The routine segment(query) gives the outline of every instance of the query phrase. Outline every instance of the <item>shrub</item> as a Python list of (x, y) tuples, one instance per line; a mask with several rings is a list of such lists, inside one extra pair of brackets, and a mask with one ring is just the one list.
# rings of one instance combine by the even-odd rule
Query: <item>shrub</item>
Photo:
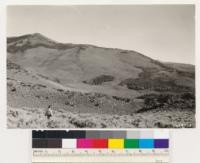
[(140, 99), (144, 99), (144, 105), (142, 109), (138, 110), (138, 112), (144, 112), (150, 110), (159, 108), (160, 109), (190, 109), (195, 110), (195, 99), (193, 94), (191, 93), (184, 93), (179, 95), (171, 94), (149, 94), (138, 97)]
[(92, 128), (96, 127), (96, 123), (93, 122), (88, 119), (80, 119), (80, 117), (76, 117), (72, 118), (69, 122), (77, 127), (82, 128)]
[(194, 94), (193, 94), (189, 92), (185, 93), (184, 92), (181, 96), (182, 99), (186, 100), (193, 99), (194, 100), (195, 99)]
[(93, 85), (100, 85), (105, 82), (109, 82), (114, 80), (114, 77), (110, 75), (102, 75), (95, 77), (95, 78), (88, 81), (84, 81), (82, 82), (88, 84)]

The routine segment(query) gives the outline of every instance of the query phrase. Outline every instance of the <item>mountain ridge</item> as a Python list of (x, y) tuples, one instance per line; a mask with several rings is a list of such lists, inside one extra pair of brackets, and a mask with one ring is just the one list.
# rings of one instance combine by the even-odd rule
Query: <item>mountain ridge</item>
[[(45, 39), (52, 42), (53, 43), (58, 45), (58, 49), (59, 45), (62, 46), (66, 46), (66, 50), (68, 48), (73, 48), (78, 46), (83, 47), (89, 46), (92, 47), (108, 49), (113, 50), (118, 50), (125, 53), (128, 52), (132, 52), (137, 53), (143, 56), (153, 60), (158, 61), (165, 64), (165, 63), (168, 64), (172, 64), (170, 63), (177, 64), (181, 64), (191, 66), (195, 66), (194, 64), (178, 62), (161, 61), (156, 59), (154, 59), (148, 56), (136, 51), (132, 50), (128, 50), (120, 48), (109, 47), (105, 47), (91, 44), (85, 44), (69, 43), (62, 43), (58, 41), (53, 41), (55, 40), (51, 39), (40, 33), (31, 33), (33, 34), (28, 34), (17, 36), (11, 36), (7, 37), (7, 44), (12, 43), (10, 42), (14, 42), (18, 40), (26, 38), (30, 38), (35, 37)], [(9, 52), (9, 49), (8, 50)]]

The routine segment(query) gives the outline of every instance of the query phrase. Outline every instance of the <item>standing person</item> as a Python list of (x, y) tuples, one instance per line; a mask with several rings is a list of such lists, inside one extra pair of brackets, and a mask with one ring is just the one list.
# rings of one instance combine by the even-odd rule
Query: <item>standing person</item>
[(52, 108), (51, 110), (51, 105), (48, 105), (48, 107), (45, 113), (45, 116), (48, 118), (46, 119), (50, 119), (53, 115)]

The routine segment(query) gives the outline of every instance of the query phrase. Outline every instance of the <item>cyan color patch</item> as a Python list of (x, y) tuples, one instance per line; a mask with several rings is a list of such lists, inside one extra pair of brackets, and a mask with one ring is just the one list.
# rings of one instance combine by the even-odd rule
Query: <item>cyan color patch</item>
[(154, 139), (139, 139), (139, 148), (154, 148)]

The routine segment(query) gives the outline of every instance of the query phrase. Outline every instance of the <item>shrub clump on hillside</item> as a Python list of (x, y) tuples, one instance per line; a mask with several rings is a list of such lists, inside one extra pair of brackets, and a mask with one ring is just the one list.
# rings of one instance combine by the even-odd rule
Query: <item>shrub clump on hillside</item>
[(20, 69), (22, 68), (18, 65), (8, 60), (7, 61), (7, 69)]
[(175, 81), (173, 80), (164, 80), (160, 78), (156, 78), (152, 79), (151, 78), (147, 79), (145, 78), (141, 78), (133, 79), (129, 78), (121, 82), (119, 85), (124, 86), (122, 85), (126, 85), (128, 89), (139, 90), (152, 90), (160, 92), (169, 91), (174, 91), (172, 92), (179, 91), (186, 91), (190, 90), (190, 88), (186, 86), (182, 86), (176, 85)]
[(76, 117), (76, 116), (72, 118), (69, 120), (70, 123), (79, 128), (95, 128), (96, 127), (96, 123), (92, 121), (94, 120), (92, 119), (84, 118)]
[(191, 88), (186, 85), (178, 85), (176, 81), (177, 79), (178, 73), (177, 71), (176, 77), (169, 76), (168, 73), (170, 72), (169, 70), (167, 71), (159, 70), (155, 68), (151, 68), (147, 69), (139, 67), (142, 71), (136, 79), (132, 78), (129, 78), (124, 80), (119, 83), (120, 86), (127, 86), (128, 89), (137, 90), (153, 90), (159, 92), (171, 91), (174, 92), (180, 91), (182, 92), (187, 91), (191, 91)]
[(143, 108), (138, 111), (139, 112), (143, 112), (155, 109), (186, 109), (195, 110), (195, 95), (192, 93), (183, 93), (179, 95), (171, 94), (149, 94), (138, 97), (140, 99), (144, 99), (144, 104)]
[(114, 77), (110, 75), (102, 75), (98, 76), (88, 81), (84, 81), (82, 82), (88, 84), (93, 85), (100, 85), (104, 83), (105, 82), (109, 82), (114, 80)]

